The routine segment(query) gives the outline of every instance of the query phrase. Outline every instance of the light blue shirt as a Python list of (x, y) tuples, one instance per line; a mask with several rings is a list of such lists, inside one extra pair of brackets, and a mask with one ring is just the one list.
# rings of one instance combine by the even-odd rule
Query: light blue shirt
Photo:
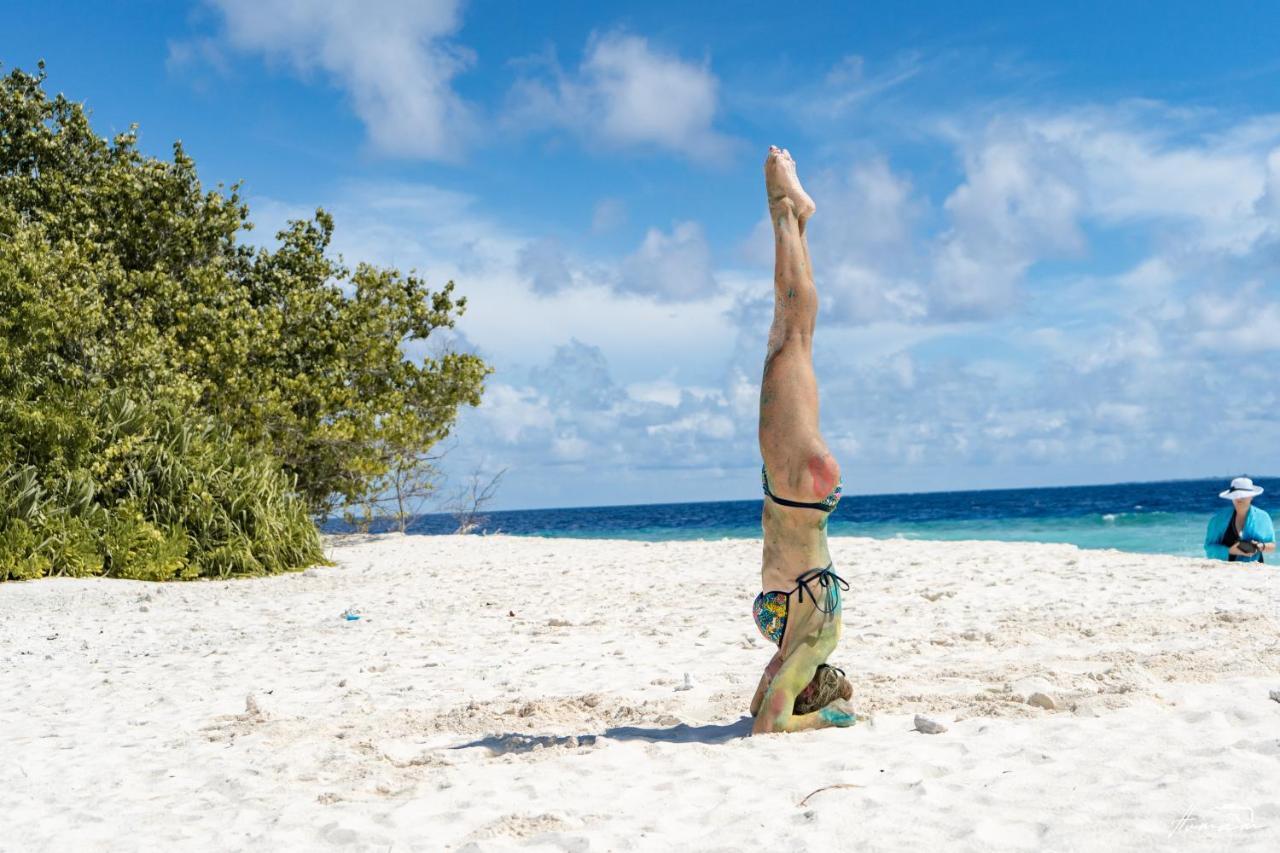
[[(1204, 545), (1206, 556), (1210, 558), (1225, 560), (1229, 559), (1228, 547), (1221, 544), (1225, 533), (1235, 514), (1235, 506), (1229, 506), (1213, 515), (1209, 521), (1206, 533)], [(1240, 541), (1250, 540), (1267, 543), (1276, 541), (1271, 516), (1265, 511), (1251, 505), (1248, 511), (1243, 529), (1240, 534)], [(1240, 562), (1252, 562), (1261, 559), (1261, 553), (1248, 556), (1235, 556), (1234, 560)]]

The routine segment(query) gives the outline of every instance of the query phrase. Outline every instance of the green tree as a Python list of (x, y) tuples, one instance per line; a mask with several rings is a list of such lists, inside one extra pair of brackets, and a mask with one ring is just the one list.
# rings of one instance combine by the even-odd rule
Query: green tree
[[(326, 212), (288, 224), (274, 249), (256, 248), (241, 240), (252, 226), (236, 186), (204, 191), (191, 158), (175, 143), (171, 163), (142, 155), (134, 128), (108, 141), (94, 134), (82, 105), (45, 93), (43, 66), (37, 76), (14, 70), (0, 80), (0, 514), (0, 577), (59, 571), (44, 541), (52, 524), (85, 555), (96, 546), (102, 571), (173, 576), (282, 570), (319, 556), (314, 524), (307, 523), (313, 541), (269, 555), (264, 531), (369, 499), (400, 459), (421, 457), (452, 429), (459, 405), (478, 405), (488, 367), (474, 355), (448, 353), (416, 363), (405, 356), (405, 347), (453, 324), (466, 306), (450, 282), (434, 292), (418, 276), (359, 263), (352, 271), (327, 253), (335, 225)], [(125, 408), (143, 428), (122, 432), (114, 425)], [(94, 573), (94, 560), (76, 562), (64, 554), (58, 558), (78, 572)], [(123, 569), (131, 547), (150, 569)], [(231, 483), (260, 492), (237, 503)], [(186, 500), (183, 489), (195, 490), (200, 506)], [(209, 519), (224, 514), (222, 528)]]

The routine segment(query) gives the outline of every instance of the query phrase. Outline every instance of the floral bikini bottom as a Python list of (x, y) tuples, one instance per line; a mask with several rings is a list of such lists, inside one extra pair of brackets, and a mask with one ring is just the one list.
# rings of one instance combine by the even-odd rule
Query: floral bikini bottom
[[(841, 606), (841, 589), (848, 591), (850, 586), (832, 570), (832, 564), (824, 568), (815, 568), (797, 577), (797, 586), (789, 592), (775, 591), (761, 592), (756, 598), (753, 605), (753, 615), (758, 628), (764, 637), (775, 644), (781, 646), (786, 626), (790, 597), (797, 594), (801, 602), (807, 593), (819, 611), (828, 614), (835, 613)], [(815, 580), (823, 593), (821, 602), (809, 584)]]

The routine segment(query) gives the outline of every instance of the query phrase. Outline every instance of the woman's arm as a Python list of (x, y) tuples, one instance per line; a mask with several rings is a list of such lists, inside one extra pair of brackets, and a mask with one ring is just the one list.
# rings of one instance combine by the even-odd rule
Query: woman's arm
[(1213, 559), (1225, 560), (1234, 552), (1221, 544), (1222, 535), (1225, 531), (1225, 527), (1219, 528), (1219, 513), (1215, 513), (1210, 519), (1207, 527), (1204, 546), (1206, 557)]
[(833, 727), (847, 727), (855, 724), (857, 717), (845, 700), (838, 700), (817, 711), (798, 715), (793, 713), (796, 698), (816, 673), (817, 665), (825, 660), (829, 650), (816, 651), (813, 644), (806, 643), (801, 645), (783, 662), (763, 695), (752, 729), (753, 734), (777, 732), (792, 732)]
[(1257, 510), (1258, 517), (1256, 520), (1254, 541), (1259, 542), (1259, 550), (1265, 552), (1274, 552), (1276, 548), (1274, 526), (1269, 514), (1262, 510)]

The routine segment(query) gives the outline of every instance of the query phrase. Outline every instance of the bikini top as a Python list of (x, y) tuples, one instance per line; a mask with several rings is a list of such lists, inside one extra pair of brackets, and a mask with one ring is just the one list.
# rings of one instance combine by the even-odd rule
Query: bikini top
[(813, 509), (828, 513), (832, 512), (836, 507), (842, 495), (842, 478), (828, 496), (821, 501), (809, 503), (792, 501), (775, 495), (769, 489), (767, 469), (762, 465), (762, 484), (764, 495), (779, 505), (791, 507)]

